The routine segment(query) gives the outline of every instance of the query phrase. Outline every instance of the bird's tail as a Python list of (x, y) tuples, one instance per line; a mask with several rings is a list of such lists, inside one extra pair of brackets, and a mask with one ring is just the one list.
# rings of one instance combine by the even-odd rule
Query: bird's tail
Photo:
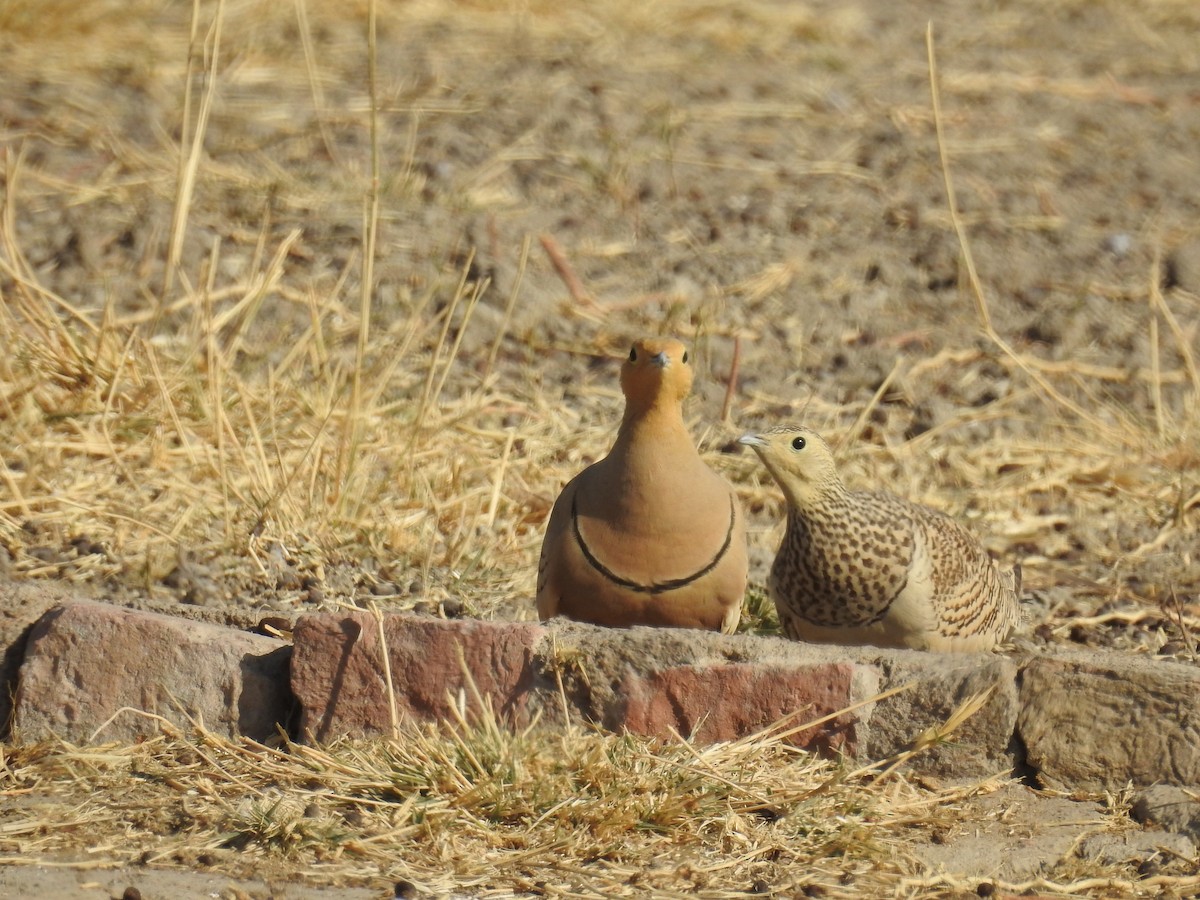
[(1021, 563), (1016, 562), (1009, 573), (1010, 587), (1013, 592), (1019, 600), (1021, 595), (1022, 581), (1022, 570)]

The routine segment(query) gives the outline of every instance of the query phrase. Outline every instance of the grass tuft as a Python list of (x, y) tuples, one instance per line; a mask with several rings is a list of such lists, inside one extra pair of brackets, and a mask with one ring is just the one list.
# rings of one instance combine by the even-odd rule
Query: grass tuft
[[(1158, 199), (1134, 228), (1106, 195), (1103, 228), (1058, 195), (1069, 180), (1084, 191), (1088, 132), (1133, 109), (1155, 148), (1178, 146), (1162, 129), (1191, 115), (1186, 75), (1194, 70), (1195, 4), (1158, 2), (1135, 13), (1156, 56), (1137, 84), (1040, 70), (1015, 11), (1001, 10), (1009, 72), (984, 69), (986, 27), (938, 28), (940, 57), (909, 71), (875, 46), (890, 26), (863, 13), (797, 5), (470, 3), (65, 2), (0, 2), (0, 163), (0, 561), (11, 577), (64, 579), (109, 596), (180, 600), (172, 572), (197, 568), (231, 609), (439, 608), (487, 618), (531, 619), (535, 561), (546, 516), (562, 484), (608, 448), (621, 411), (615, 363), (635, 333), (673, 331), (696, 347), (696, 392), (685, 412), (707, 460), (734, 483), (750, 514), (757, 581), (782, 531), (783, 499), (752, 456), (721, 452), (739, 432), (800, 417), (827, 434), (853, 487), (886, 487), (969, 520), (998, 558), (1022, 561), (1043, 641), (1096, 643), (1195, 661), (1200, 622), (1200, 378), (1196, 356), (1200, 298), (1189, 283), (1165, 284), (1166, 258), (1194, 232), (1193, 212), (1154, 179), (1173, 153), (1093, 172), (1106, 193)], [(412, 731), (382, 742), (272, 748), (173, 730), (135, 747), (2, 746), (0, 850), (13, 865), (95, 846), (100, 859), (253, 870), (263, 861), (299, 861), (321, 883), (408, 879), (431, 890), (486, 888), (575, 896), (740, 895), (756, 887), (829, 896), (956, 896), (978, 885), (921, 870), (902, 849), (914, 830), (953, 820), (957, 804), (998, 784), (933, 788), (877, 767), (854, 773), (794, 751), (776, 730), (715, 748), (543, 727), (511, 735), (486, 721)], [(1194, 890), (1194, 882), (1095, 872), (1006, 888), (1103, 896)], [(741, 630), (777, 633), (769, 597), (752, 586)], [(1006, 252), (1042, 244), (1051, 261), (1036, 276), (1004, 269)], [(1084, 0), (1065, 0), (1091, 51), (1099, 21)], [(1127, 258), (1097, 249), (1118, 225), (1139, 235)], [(1041, 161), (1033, 205), (1025, 209), (1025, 156)], [(946, 244), (951, 286), (931, 287), (931, 270)]]

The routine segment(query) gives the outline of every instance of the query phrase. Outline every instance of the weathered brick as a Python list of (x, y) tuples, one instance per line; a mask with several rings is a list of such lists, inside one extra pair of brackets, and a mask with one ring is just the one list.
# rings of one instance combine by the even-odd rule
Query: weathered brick
[[(542, 640), (546, 629), (534, 624), (439, 619), (409, 615), (387, 615), (382, 622), (395, 696), (397, 721), (447, 720), (453, 717), (451, 703), (478, 712), (477, 692), (500, 718), (519, 726), (527, 721), (529, 693), (535, 681), (532, 663), (535, 646)], [(294, 649), (290, 682), (301, 707), (300, 733), (324, 741), (340, 735), (387, 734), (393, 724), (379, 639), (379, 622), (371, 613), (351, 613), (304, 616), (293, 631)]]
[(900, 687), (907, 688), (874, 704), (868, 736), (861, 746), (865, 759), (883, 759), (910, 748), (914, 741), (931, 729), (941, 729), (960, 707), (989, 691), (986, 701), (953, 731), (949, 739), (928, 744), (908, 765), (916, 771), (952, 778), (982, 777), (1010, 770), (1018, 761), (1013, 742), (1019, 703), (1016, 684), (1017, 667), (1010, 658), (992, 653), (944, 654), (910, 650), (881, 650), (870, 648), (853, 648), (854, 658), (877, 665), (884, 674), (880, 684), (880, 692)]
[(1047, 784), (1097, 790), (1118, 789), (1130, 782), (1139, 787), (1159, 783), (1200, 786), (1200, 668), (1171, 661), (1108, 653), (1082, 653), (1069, 656), (1031, 660), (1021, 671), (1019, 730), (1030, 763)]
[(77, 599), (70, 589), (57, 582), (27, 581), (6, 581), (0, 582), (0, 740), (8, 738), (13, 716), (12, 694), (15, 689), (28, 635), (38, 620), (53, 607)]
[[(701, 666), (686, 665), (645, 673), (629, 672), (621, 682), (620, 701), (605, 725), (639, 734), (667, 737), (674, 733), (705, 743), (740, 739), (790, 716), (789, 726), (801, 725), (841, 710), (855, 702), (861, 668), (851, 663), (826, 663), (783, 665), (745, 663)], [(853, 711), (789, 736), (788, 740), (800, 747), (856, 754), (858, 717)]]
[[(909, 765), (945, 777), (976, 777), (1004, 771), (1016, 763), (1012, 740), (1016, 718), (1016, 667), (1010, 659), (994, 654), (939, 654), (916, 651), (811, 644), (777, 638), (672, 629), (604, 629), (572, 624), (554, 625), (549, 643), (556, 651), (545, 663), (564, 684), (564, 694), (581, 719), (638, 732), (664, 734), (673, 728), (702, 742), (744, 737), (809, 704), (813, 718), (857, 704), (856, 709), (833, 723), (826, 734), (801, 735), (802, 745), (848, 753), (859, 760), (883, 759), (908, 749), (927, 730), (941, 726), (960, 704), (991, 688), (989, 700), (946, 741), (924, 749)], [(893, 689), (903, 689), (875, 702), (871, 698)]]
[(278, 723), (286, 723), (292, 706), (286, 676), (289, 648), (280, 640), (179, 618), (121, 608), (102, 603), (81, 601), (58, 606), (41, 617), (30, 633), (15, 700), (14, 735), (27, 741), (55, 735), (74, 742), (88, 742), (103, 724), (96, 741), (131, 740), (160, 731), (157, 722), (129, 711), (113, 716), (125, 708), (157, 714), (186, 729), (189, 715), (214, 733), (229, 736), (241, 734), (260, 740), (274, 735)]

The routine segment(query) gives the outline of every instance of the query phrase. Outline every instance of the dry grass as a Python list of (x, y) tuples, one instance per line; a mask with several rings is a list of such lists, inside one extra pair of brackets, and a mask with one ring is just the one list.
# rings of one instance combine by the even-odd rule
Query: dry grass
[[(59, 742), (8, 748), (0, 757), (0, 791), (11, 800), (0, 817), (0, 865), (23, 865), (75, 857), (86, 834), (87, 859), (66, 863), (86, 870), (136, 864), (164, 869), (216, 869), (234, 877), (289, 878), (327, 886), (408, 884), (435, 894), (573, 897), (691, 896), (725, 898), (760, 893), (783, 896), (936, 898), (982, 889), (1111, 898), (1186, 894), (1200, 886), (1200, 875), (1135, 876), (1123, 866), (1076, 865), (1062, 870), (1065, 877), (1015, 883), (929, 872), (904, 848), (915, 839), (934, 839), (961, 829), (964, 804), (1003, 788), (1002, 779), (942, 787), (895, 775), (895, 769), (928, 745), (947, 740), (987, 697), (970, 698), (947, 722), (892, 761), (851, 771), (788, 745), (789, 721), (735, 742), (706, 746), (535, 725), (517, 733), (485, 715), (479, 721), (408, 730), (396, 739), (273, 747), (221, 738), (197, 724), (188, 734), (161, 720), (162, 735), (134, 746), (104, 745), (82, 748)], [(1110, 819), (1091, 824), (1092, 833), (1129, 828), (1123, 800), (1109, 797)], [(973, 829), (1003, 822), (1008, 812), (1001, 806), (985, 817), (972, 816)]]
[[(438, 280), (416, 280), (371, 314), (380, 207), (380, 162), (373, 88), (358, 93), (364, 112), (349, 125), (370, 136), (367, 157), (333, 163), (344, 195), (317, 203), (290, 177), (269, 187), (259, 174), (205, 157), (202, 147), (220, 80), (278, 79), (306, 103), (325, 103), (331, 68), (308, 52), (285, 64), (268, 39), (287, 17), (259, 3), (197, 8), (183, 60), (179, 140), (158, 157), (120, 143), (152, 193), (171, 197), (174, 214), (155, 245), (166, 264), (147, 262), (142, 299), (107, 296), (101, 304), (55, 292), (28, 259), (19, 222), (30, 208), (134, 202), (129, 183), (57, 183), (31, 165), (19, 140), (6, 148), (3, 220), (0, 404), (5, 444), (0, 536), (22, 574), (114, 579), (152, 588), (183, 553), (246, 572), (250, 584), (265, 585), (272, 547), (317, 576), (346, 561), (378, 561), (359, 581), (394, 578), (440, 596), (464, 594), (480, 615), (525, 616), (540, 525), (559, 484), (605, 446), (617, 404), (611, 381), (591, 377), (569, 406), (540, 378), (547, 359), (566, 372), (619, 348), (631, 328), (675, 328), (704, 347), (723, 334), (761, 335), (769, 326), (755, 303), (787, 289), (795, 269), (771, 263), (758, 280), (733, 282), (692, 322), (576, 306), (567, 313), (588, 341), (548, 341), (509, 331), (522, 282), (512, 283), (506, 315), (473, 322), (491, 285), (474, 273), (470, 254), (443, 268)], [(980, 348), (971, 333), (932, 356), (897, 352), (891, 373), (870, 398), (850, 405), (815, 395), (801, 399), (758, 386), (726, 402), (735, 423), (756, 424), (776, 409), (805, 407), (808, 418), (840, 441), (850, 481), (888, 484), (909, 496), (977, 517), (997, 553), (1022, 555), (1033, 585), (1053, 586), (1084, 554), (1097, 597), (1131, 596), (1153, 608), (1180, 589), (1192, 610), (1186, 559), (1173, 582), (1131, 587), (1120, 572), (1194, 534), (1200, 501), (1200, 380), (1193, 348), (1200, 299), (1181, 291), (1162, 295), (1157, 269), (1147, 272), (1140, 295), (1121, 287), (1126, 303), (1143, 303), (1151, 356), (1133, 368), (1048, 359), (1016, 347), (996, 331), (958, 211), (952, 209), (983, 331), (991, 345)], [(364, 210), (333, 278), (296, 281), (295, 263), (317, 252), (303, 230), (264, 222), (208, 237), (219, 191), (297, 191), (293, 203)], [(884, 404), (913, 397), (918, 384), (949, 385), (980, 379), (988, 368), (1013, 384), (1008, 395), (983, 408), (969, 407), (910, 439), (871, 422)], [(98, 18), (88, 54), (68, 62), (49, 34), (44, 66), (62, 66), (60, 78), (98, 66), (105, 40), (133, 42), (128, 59), (165, 57), (184, 35), (177, 29), (135, 42), (126, 19)], [(502, 30), (506, 14), (488, 5), (452, 11), (433, 3), (414, 8), (419, 21), (445, 21), (476, 36)], [(750, 459), (714, 457), (758, 510), (778, 518), (779, 499)], [(709, 9), (687, 26), (738, 44), (766, 28), (757, 11), (734, 24)], [(589, 20), (530, 10), (533, 33), (588, 29)], [(296, 21), (307, 31), (337, 20), (329, 7), (299, 5)], [(850, 26), (838, 19), (788, 26), (830, 42)], [(1126, 534), (1091, 537), (1077, 522), (1122, 522)], [(61, 549), (79, 540), (104, 554), (27, 554), (30, 547)], [(1004, 418), (1040, 422), (1034, 436), (1001, 431)], [(311, 139), (328, 144), (331, 112), (319, 109)], [(736, 432), (732, 423), (699, 428), (709, 446)], [(223, 33), (248, 30), (255, 36), (219, 52)], [(404, 194), (420, 187), (409, 159)], [(1069, 517), (1046, 515), (1068, 496)], [(19, 30), (21, 4), (9, 4), (8, 17)]]
[[(164, 735), (137, 745), (81, 748), (61, 743), (13, 747), (0, 760), (0, 788), (12, 801), (0, 818), (0, 858), (7, 864), (36, 863), (78, 850), (81, 834), (87, 834), (89, 869), (134, 864), (166, 868), (216, 868), (231, 875), (297, 878), (325, 886), (409, 882), (425, 892), (531, 893), (550, 897), (666, 896), (735, 897), (757, 892), (786, 896), (957, 896), (985, 880), (926, 874), (904, 848), (914, 837), (955, 830), (962, 803), (1003, 787), (1000, 779), (942, 789), (866, 769), (850, 772), (786, 744), (778, 727), (733, 743), (703, 747), (568, 729), (531, 728), (519, 734), (486, 719), (470, 724), (408, 731), (402, 739), (271, 748), (247, 741), (229, 742), (198, 727), (186, 734), (164, 723)], [(1133, 897), (1161, 890), (1186, 891), (1200, 885), (1197, 876), (1131, 877), (1119, 867), (1098, 875), (1095, 866), (1087, 879), (992, 885), (1016, 892), (1032, 889), (1078, 896)], [(967, 703), (932, 740), (945, 740), (971, 710)], [(1120, 828), (1119, 815), (1096, 829)], [(37, 798), (36, 805), (21, 806), (26, 794)]]
[[(439, 244), (427, 269), (396, 272), (383, 258), (420, 242), (398, 220), (435, 201), (462, 217), (511, 202), (506, 182), (544, 137), (534, 126), (459, 175), (445, 198), (417, 154), (429, 118), (481, 115), (478, 99), (444, 90), (435, 64), (427, 79), (366, 71), (368, 4), (226, 2), (144, 28), (159, 6), (98, 3), (85, 21), (64, 3), (49, 28), (26, 2), (0, 6), (0, 32), (21, 36), (10, 59), (64, 89), (51, 110), (6, 109), (0, 242), (0, 535), (13, 572), (154, 593), (181, 556), (204, 561), (238, 593), (304, 610), (302, 591), (278, 588), (281, 565), (327, 584), (328, 602), (360, 601), (377, 580), (415, 587), (412, 600), (457, 598), (482, 617), (528, 617), (540, 527), (560, 484), (606, 447), (619, 404), (611, 371), (591, 364), (620, 350), (632, 330), (674, 330), (696, 343), (719, 395), (734, 381), (712, 378), (724, 339), (738, 337), (743, 378), (777, 329), (808, 333), (770, 304), (799, 287), (803, 267), (790, 259), (763, 259), (756, 273), (728, 279), (697, 303), (666, 291), (629, 296), (588, 283), (532, 312), (522, 274), (538, 267), (543, 286), (557, 276), (521, 233), (518, 274), (498, 290), (467, 248)], [(9, 810), (0, 826), (0, 847), (13, 863), (79, 848), (82, 833), (105, 836), (104, 858), (185, 866), (291, 860), (315, 880), (406, 878), (435, 889), (503, 887), (583, 896), (681, 892), (717, 897), (765, 885), (790, 892), (819, 883), (829, 895), (953, 896), (964, 884), (924, 877), (901, 850), (908, 829), (946, 817), (971, 789), (931, 790), (902, 779), (853, 778), (766, 735), (706, 749), (571, 731), (506, 734), (485, 723), (378, 744), (271, 749), (176, 732), (139, 746), (80, 749), (57, 744), (5, 749), (0, 784), (9, 797), (51, 795), (56, 809)], [(729, 424), (712, 403), (688, 410), (712, 462), (732, 478), (761, 525), (754, 540), (773, 541), (782, 502), (752, 460), (714, 452), (742, 424), (803, 413), (839, 442), (848, 481), (879, 484), (971, 518), (999, 555), (1020, 555), (1032, 587), (1053, 594), (1047, 632), (1052, 639), (1118, 624), (1154, 633), (1145, 650), (1179, 637), (1194, 656), (1200, 613), (1194, 544), (1200, 518), (1200, 376), (1195, 358), (1200, 299), (1183, 289), (1162, 292), (1159, 259), (1134, 283), (1086, 285), (1143, 322), (1149, 353), (1120, 360), (1052, 357), (1000, 333), (984, 272), (970, 261), (972, 222), (952, 204), (932, 226), (957, 232), (979, 328), (948, 333), (926, 353), (932, 322), (893, 338), (887, 378), (847, 402), (834, 375), (791, 381), (808, 347), (787, 345), (798, 360), (728, 396)], [(620, 4), (615, 13), (527, 3), (518, 17), (532, 61), (593, 40), (596, 60), (624, 62), (623, 36), (647, 32), (714, 51), (775, 53), (800, 40), (827, 54), (860, 27), (858, 13), (819, 16), (800, 6)], [(744, 123), (809, 117), (820, 104), (806, 95), (792, 107), (723, 100), (689, 115), (662, 110), (663, 143), (653, 151), (679, 173), (772, 170), (776, 163), (674, 146), (683, 120)], [(508, 6), (428, 2), (381, 10), (381, 35), (444, 27), (488, 56), (513, 38)], [(140, 140), (62, 98), (112, 71), (160, 114)], [(634, 151), (614, 140), (576, 176), (601, 203), (632, 204)], [(954, 398), (984, 380), (1008, 385), (993, 403), (963, 407), (917, 434), (883, 413), (940, 392)], [(1104, 95), (1096, 81), (993, 80), (957, 73), (944, 105), (982, 90), (1055, 91), (1089, 103)], [(41, 225), (83, 215), (77, 267), (43, 253)], [(802, 174), (882, 190), (876, 177), (840, 157), (809, 162)], [(1171, 886), (1105, 882), (1040, 888), (1101, 897)], [(267, 151), (238, 155), (237, 117), (273, 130)], [(569, 255), (623, 261), (627, 245), (598, 236)], [(955, 127), (926, 107), (890, 112), (900, 125)], [(770, 629), (770, 607), (753, 591), (744, 629)], [(1052, 215), (1008, 221), (1006, 227), (1055, 230), (1062, 221)], [(76, 148), (67, 166), (44, 164), (44, 144)], [(670, 71), (691, 57), (665, 55), (629, 64)], [(408, 124), (387, 146), (377, 131), (380, 116)], [(848, 324), (841, 339), (851, 354), (865, 337)], [(247, 100), (264, 84), (276, 91), (269, 102)], [(956, 159), (940, 141), (947, 178)], [(209, 134), (218, 118), (233, 138)], [(1164, 226), (1158, 247), (1179, 237)]]
[(413, 731), (401, 740), (271, 749), (245, 742), (233, 744), (200, 729), (193, 736), (174, 732), (136, 747), (77, 748), (56, 744), (18, 748), (5, 761), (3, 787), (15, 797), (27, 790), (54, 797), (59, 809), (14, 810), (3, 824), (2, 849), (8, 854), (41, 859), (76, 846), (78, 828), (88, 828), (101, 859), (166, 865), (231, 864), (245, 872), (289, 862), (320, 882), (409, 880), (431, 891), (480, 889), (543, 890), (550, 896), (641, 896), (647, 891), (721, 897), (742, 894), (758, 879), (789, 892), (820, 883), (835, 897), (873, 889), (910, 866), (895, 856), (897, 840), (914, 820), (937, 814), (937, 805), (994, 785), (924, 795), (899, 780), (882, 788), (765, 735), (707, 749), (570, 730), (535, 728), (516, 734), (489, 721), (450, 729)]

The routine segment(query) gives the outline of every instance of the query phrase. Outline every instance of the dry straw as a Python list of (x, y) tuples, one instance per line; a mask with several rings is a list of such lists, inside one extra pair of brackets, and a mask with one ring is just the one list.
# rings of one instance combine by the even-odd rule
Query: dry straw
[[(533, 235), (516, 236), (522, 250), (499, 315), (480, 320), (492, 288), (468, 246), (439, 280), (413, 285), (379, 311), (380, 191), (387, 172), (379, 120), (388, 101), (378, 96), (372, 45), (367, 41), (368, 90), (355, 126), (370, 136), (359, 170), (339, 170), (361, 228), (331, 281), (305, 285), (290, 276), (292, 259), (315, 253), (302, 228), (274, 228), (266, 214), (247, 260), (232, 236), (201, 239), (193, 221), (213, 215), (213, 191), (259, 185), (261, 175), (205, 157), (205, 137), (226, 73), (229, 30), (266, 9), (195, 5), (188, 20), (179, 137), (169, 158), (122, 146), (149, 182), (171, 183), (172, 213), (163, 242), (162, 293), (148, 306), (110, 295), (99, 306), (57, 294), (28, 261), (19, 222), (35, 201), (83, 202), (84, 196), (52, 194), (21, 148), (6, 148), (0, 262), (5, 303), (0, 311), (0, 410), (8, 452), (0, 469), (0, 537), (20, 571), (154, 586), (182, 553), (238, 571), (273, 545), (317, 576), (358, 560), (379, 560), (385, 577), (419, 572), (418, 586), (440, 598), (463, 594), (480, 615), (526, 616), (540, 526), (558, 486), (607, 445), (619, 403), (610, 369), (593, 373), (586, 363), (619, 350), (630, 324), (614, 315), (624, 301), (575, 305), (565, 316), (588, 322), (546, 346), (523, 325), (522, 290)], [(721, 423), (701, 431), (710, 460), (730, 475), (764, 521), (780, 517), (781, 499), (751, 461), (710, 452), (744, 426), (799, 409), (842, 447), (848, 479), (865, 485), (881, 481), (914, 498), (975, 517), (998, 555), (1020, 554), (1035, 589), (1070, 583), (1082, 546), (1094, 600), (1132, 599), (1153, 611), (1177, 589), (1185, 623), (1195, 620), (1194, 581), (1182, 563), (1168, 583), (1139, 587), (1120, 583), (1120, 567), (1175, 552), (1194, 531), (1200, 496), (1195, 448), (1200, 430), (1200, 381), (1193, 347), (1198, 300), (1184, 291), (1163, 294), (1157, 263), (1141, 299), (1151, 354), (1136, 370), (1046, 358), (1016, 347), (998, 332), (957, 199), (931, 32), (928, 45), (933, 115), (954, 228), (986, 346), (952, 344), (931, 355), (898, 353), (866, 402), (832, 402), (820, 383), (797, 397), (760, 379), (746, 387), (748, 347), (767, 326), (757, 304), (787, 287), (798, 271), (791, 261), (767, 261), (760, 275), (727, 286), (732, 323), (709, 317), (681, 330), (703, 348), (727, 332), (740, 349), (738, 364), (722, 373)], [(988, 366), (1003, 368), (1014, 388), (992, 405), (960, 408), (915, 437), (876, 422), (884, 405), (922, 385), (946, 385)], [(308, 50), (290, 62), (306, 97), (316, 103), (323, 145), (333, 127), (321, 62)], [(412, 13), (484, 29), (499, 27), (491, 11), (453, 12), (433, 4)], [(301, 38), (329, 20), (326, 6), (298, 1), (293, 11)], [(545, 9), (531, 14), (532, 34), (582, 26)], [(543, 370), (574, 372), (569, 404), (559, 384), (542, 384)], [(1110, 389), (1130, 385), (1144, 394), (1144, 406), (1110, 400)], [(254, 563), (239, 580), (260, 589), (273, 579)], [(313, 204), (300, 182), (284, 182), (290, 203)], [(1083, 528), (1096, 522), (1120, 523), (1120, 541)], [(81, 536), (105, 553), (59, 552)], [(713, 29), (721, 17), (697, 12), (688, 28)], [(756, 7), (738, 40), (767, 25)], [(1006, 423), (1037, 418), (1039, 427), (1006, 434)], [(794, 31), (815, 28), (811, 13), (795, 11)], [(697, 426), (717, 416), (695, 404), (688, 409)], [(659, 27), (677, 28), (663, 12), (644, 11)], [(1051, 527), (1046, 505), (1071, 510)], [(1157, 625), (1177, 629), (1179, 616), (1162, 612)], [(764, 111), (733, 106), (722, 114), (758, 116)], [(417, 190), (422, 175), (410, 170), (404, 189)], [(660, 328), (647, 307), (636, 320)], [(513, 164), (502, 152), (492, 162), (503, 170)]]
[[(635, 896), (689, 892), (711, 898), (741, 896), (756, 881), (789, 893), (821, 889), (831, 896), (874, 894), (917, 867), (897, 849), (915, 826), (940, 821), (939, 807), (1000, 786), (995, 781), (928, 792), (900, 779), (881, 780), (874, 766), (850, 773), (786, 744), (791, 722), (729, 744), (697, 747), (682, 739), (667, 742), (604, 734), (574, 727), (508, 730), (483, 705), (480, 718), (440, 727), (408, 728), (394, 739), (316, 747), (283, 742), (278, 748), (220, 738), (197, 723), (183, 732), (158, 717), (146, 717), (162, 735), (135, 746), (75, 747), (57, 742), (12, 748), (6, 757), (0, 787), (13, 797), (32, 790), (42, 799), (36, 808), (10, 810), (0, 818), (0, 848), (11, 862), (43, 860), (76, 846), (78, 828), (86, 827), (96, 859), (115, 865), (137, 861), (169, 867), (194, 865), (204, 857), (231, 872), (304, 872), (309, 880), (327, 884), (408, 880), (429, 891), (537, 888), (548, 896)], [(943, 741), (969, 711), (969, 703), (937, 737)]]
[[(896, 768), (932, 744), (954, 739), (954, 732), (988, 697), (988, 691), (969, 700), (897, 758), (851, 771), (788, 745), (787, 735), (817, 723), (794, 726), (794, 717), (739, 741), (700, 747), (680, 738), (668, 741), (613, 735), (573, 726), (508, 729), (480, 702), (481, 715), (439, 727), (406, 727), (395, 738), (319, 746), (228, 741), (195, 722), (183, 731), (158, 717), (137, 713), (160, 735), (133, 746), (76, 747), (60, 742), (10, 747), (0, 761), (0, 790), (10, 797), (37, 796), (37, 805), (10, 804), (0, 815), (0, 857), (7, 865), (40, 864), (78, 848), (82, 829), (91, 852), (78, 868), (142, 864), (163, 868), (217, 867), (230, 875), (296, 878), (320, 885), (411, 883), (432, 893), (532, 891), (550, 897), (657, 896), (743, 897), (748, 891), (780, 895), (945, 897), (986, 884), (997, 890), (1088, 897), (1142, 897), (1146, 889), (1185, 892), (1200, 885), (1195, 875), (1131, 879), (1118, 868), (1065, 882), (1046, 877), (1018, 884), (930, 873), (903, 849), (913, 840), (960, 827), (959, 805), (1004, 787), (1001, 779), (938, 788), (896, 775)], [(972, 822), (976, 828), (997, 824), (1007, 815), (1002, 807)], [(1121, 827), (1116, 817), (1092, 825), (1098, 831)]]
[[(701, 346), (737, 336), (740, 366), (717, 379), (727, 392), (719, 426), (712, 406), (687, 408), (709, 459), (729, 475), (760, 522), (779, 521), (783, 502), (751, 461), (714, 452), (739, 426), (800, 412), (840, 443), (849, 480), (892, 488), (976, 520), (999, 555), (1021, 554), (1034, 589), (1084, 604), (1047, 621), (1051, 639), (1119, 627), (1182, 640), (1193, 659), (1200, 622), (1194, 543), (1200, 506), (1200, 383), (1194, 349), (1199, 299), (1183, 290), (1162, 292), (1157, 262), (1142, 289), (1090, 284), (1142, 311), (1150, 355), (1133, 368), (1038, 356), (1001, 335), (954, 191), (954, 161), (930, 30), (928, 61), (937, 149), (982, 341), (959, 335), (934, 354), (897, 354), (871, 397), (845, 402), (834, 381), (795, 386), (750, 379), (753, 342), (775, 325), (759, 303), (790, 287), (800, 272), (793, 260), (767, 260), (688, 320), (662, 294), (608, 299), (570, 267), (573, 249), (547, 236), (580, 301), (553, 308), (554, 330), (531, 328), (524, 278), (538, 231), (515, 236), (517, 275), (498, 304), (469, 247), (447, 248), (440, 278), (383, 277), (386, 223), (380, 193), (389, 176), (380, 119), (401, 109), (412, 121), (393, 201), (417, 204), (430, 176), (415, 165), (422, 111), (457, 117), (474, 111), (470, 98), (380, 96), (375, 23), (399, 32), (431, 22), (476, 39), (510, 39), (512, 16), (488, 4), (368, 6), (371, 39), (353, 57), (371, 65), (367, 96), (334, 100), (333, 61), (313, 51), (313, 34), (342, 22), (327, 3), (194, 3), (187, 20), (149, 29), (141, 18), (162, 4), (117, 4), (83, 23), (75, 4), (4, 4), (0, 29), (28, 35), (5, 50), (51, 85), (108, 70), (114, 48), (127, 47), (131, 79), (150, 58), (169, 61), (156, 80), (178, 87), (178, 132), (148, 146), (96, 128), (88, 136), (124, 162), (124, 178), (75, 183), (40, 169), (19, 139), (5, 144), (0, 235), (0, 539), (17, 574), (110, 585), (113, 591), (167, 593), (160, 580), (185, 556), (204, 561), (247, 597), (270, 593), (289, 610), (307, 609), (296, 591), (277, 590), (276, 557), (326, 584), (329, 604), (362, 602), (371, 582), (389, 577), (418, 589), (380, 610), (454, 596), (481, 617), (528, 618), (539, 533), (557, 488), (606, 447), (620, 409), (613, 369), (590, 364), (619, 352), (631, 329), (674, 330)], [(406, 878), (434, 890), (495, 888), (563, 896), (742, 896), (753, 888), (831, 896), (958, 896), (976, 884), (925, 872), (902, 850), (915, 832), (954, 821), (956, 804), (998, 783), (932, 788), (877, 767), (853, 773), (793, 749), (780, 728), (714, 748), (546, 727), (512, 734), (487, 719), (366, 744), (267, 747), (174, 729), (134, 747), (79, 748), (57, 743), (1, 749), (0, 864), (35, 863), (93, 846), (100, 864), (128, 861), (298, 874), (322, 883)], [(771, 53), (796, 36), (836, 29), (803, 4), (744, 4), (739, 15), (681, 4), (616, 4), (614, 14), (533, 3), (522, 14), (532, 48), (545, 36), (649, 33)], [(31, 262), (26, 218), (48, 207), (128, 207), (134, 199), (171, 210), (165, 221), (135, 221), (144, 272), (127, 297), (56, 290), (50, 271)], [(296, 87), (312, 106), (332, 177), (317, 188), (286, 161), (211, 157), (204, 151), (234, 75)], [(886, 400), (926, 385), (949, 386), (997, 366), (1014, 387), (994, 404), (957, 410), (917, 436), (876, 418)], [(1131, 879), (1125, 870), (1005, 888), (1100, 897), (1195, 891), (1195, 879)], [(326, 246), (292, 224), (276, 227), (268, 204), (254, 226), (225, 221), (224, 194), (350, 220), (355, 227)], [(449, 206), (456, 216), (521, 162), (521, 146), (500, 148), (464, 178)], [(285, 14), (302, 47), (280, 52), (240, 39), (254, 16), (277, 25)], [(803, 176), (877, 187), (873, 176), (840, 159), (806, 163)], [(1103, 84), (1002, 84), (989, 77), (985, 90), (1052, 90), (1089, 103)], [(730, 101), (703, 114), (736, 123), (797, 111)], [(692, 157), (671, 148), (669, 164), (774, 171), (775, 163)], [(296, 278), (295, 260), (330, 253), (328, 280)], [(745, 628), (770, 629), (770, 606), (753, 590)], [(349, 128), (370, 134), (362, 160), (334, 140)], [(618, 200), (629, 192), (616, 163), (596, 180)], [(1122, 573), (1168, 559), (1163, 577), (1130, 583)], [(947, 81), (956, 94), (981, 89), (968, 72)], [(923, 742), (947, 740), (969, 707)], [(1041, 427), (1008, 434), (1005, 424), (1036, 419)]]

